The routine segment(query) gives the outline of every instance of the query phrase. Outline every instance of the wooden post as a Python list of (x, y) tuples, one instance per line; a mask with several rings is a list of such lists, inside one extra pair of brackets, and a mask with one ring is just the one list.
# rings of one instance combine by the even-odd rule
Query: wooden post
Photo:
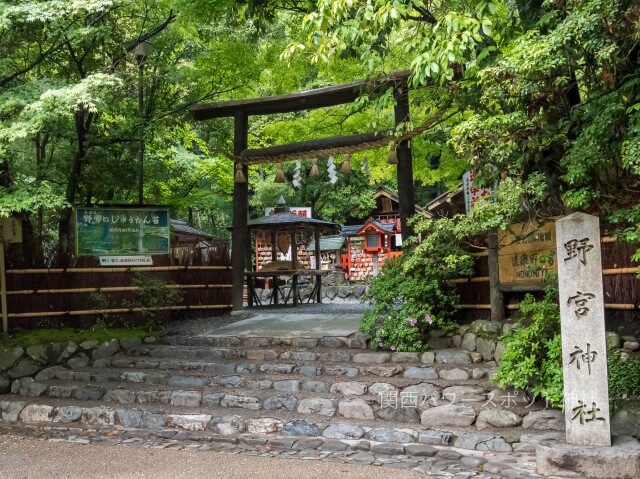
[(349, 237), (348, 240), (348, 276), (347, 280), (350, 281), (352, 280), (351, 272), (353, 261), (352, 238), (353, 237)]
[[(271, 261), (277, 261), (277, 233), (274, 229), (271, 232)], [(272, 277), (271, 280), (270, 287), (272, 290), (273, 304), (277, 304), (278, 300), (278, 287), (277, 283), (278, 279), (276, 277)]]
[[(247, 228), (247, 236), (245, 255), (245, 269), (248, 271), (253, 271), (255, 268), (253, 264), (251, 255), (252, 253), (252, 238), (251, 234)], [(245, 277), (247, 287), (248, 299), (247, 304), (249, 308), (253, 306), (252, 294), (253, 296), (255, 277)]]
[(277, 235), (275, 230), (271, 230), (271, 260), (276, 262), (277, 258)]
[[(244, 164), (243, 171), (247, 182), (242, 183), (234, 182), (233, 199), (232, 242), (232, 282), (233, 286), (232, 295), (233, 311), (243, 310), (243, 294), (245, 263), (245, 257), (249, 241), (247, 224), (248, 214), (248, 167)], [(237, 112), (234, 118), (234, 155), (239, 156), (247, 146), (248, 118), (244, 112)]]
[(297, 307), (298, 301), (298, 275), (297, 271), (298, 267), (297, 262), (297, 252), (296, 233), (296, 229), (294, 226), (291, 233), (291, 256), (292, 268), (294, 272), (292, 277), (293, 285), (292, 283), (293, 305)]
[(4, 237), (0, 233), (0, 291), (2, 314), (2, 323), (3, 339), (8, 341), (8, 323), (7, 300), (6, 278), (5, 259)]
[[(398, 159), (397, 172), (398, 193), (399, 201), (399, 212), (401, 224), (401, 232), (403, 243), (414, 234), (413, 229), (408, 226), (407, 220), (416, 213), (415, 206), (415, 200), (412, 165), (412, 152), (409, 140), (404, 140), (397, 145), (396, 151)], [(396, 126), (409, 121), (409, 106), (408, 87), (405, 79), (395, 86), (393, 92), (396, 103), (394, 109), (395, 122)]]
[[(316, 270), (321, 270), (321, 261), (320, 238), (320, 233), (317, 229), (314, 231), (315, 241)], [(322, 276), (318, 274), (316, 277), (316, 303), (321, 303), (322, 286), (321, 281)]]
[(249, 276), (246, 277), (247, 289), (247, 304), (249, 308), (253, 307), (254, 287), (254, 278)]
[(488, 261), (490, 292), (491, 314), (491, 320), (503, 322), (505, 313), (504, 298), (502, 291), (500, 289), (498, 251), (498, 239), (496, 230), (491, 230), (488, 235)]

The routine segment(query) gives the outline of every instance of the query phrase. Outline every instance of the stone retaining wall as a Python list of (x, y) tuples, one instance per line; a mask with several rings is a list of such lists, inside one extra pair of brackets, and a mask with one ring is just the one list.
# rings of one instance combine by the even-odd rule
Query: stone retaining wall
[[(322, 290), (322, 303), (337, 304), (359, 302), (361, 298), (367, 290), (367, 286), (362, 284), (355, 284), (357, 285), (323, 286)], [(256, 288), (255, 292), (263, 304), (268, 304), (272, 296), (273, 289), (264, 289)], [(311, 293), (311, 287), (303, 284), (299, 286), (299, 291), (302, 302), (306, 302), (309, 298)], [(281, 288), (286, 298), (291, 288), (288, 285)]]
[(14, 380), (26, 377), (33, 377), (38, 379), (38, 375), (42, 370), (59, 365), (66, 365), (73, 369), (87, 366), (94, 360), (109, 357), (133, 347), (139, 346), (144, 343), (151, 344), (158, 342), (156, 337), (150, 336), (143, 339), (134, 337), (114, 339), (101, 343), (96, 340), (88, 340), (77, 344), (71, 341), (64, 343), (52, 343), (30, 346), (26, 348), (16, 347), (5, 349), (0, 349), (0, 394), (5, 394), (11, 392), (11, 385)]

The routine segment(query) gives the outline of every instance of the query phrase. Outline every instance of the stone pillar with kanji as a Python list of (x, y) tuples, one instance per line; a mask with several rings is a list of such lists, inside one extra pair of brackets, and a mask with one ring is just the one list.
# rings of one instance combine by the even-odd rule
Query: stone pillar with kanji
[(602, 446), (611, 446), (611, 440), (608, 389), (607, 358), (605, 332), (603, 288), (599, 221), (597, 217), (581, 213), (574, 213), (556, 222), (558, 261), (559, 301), (560, 306), (565, 407), (566, 439), (568, 444)]

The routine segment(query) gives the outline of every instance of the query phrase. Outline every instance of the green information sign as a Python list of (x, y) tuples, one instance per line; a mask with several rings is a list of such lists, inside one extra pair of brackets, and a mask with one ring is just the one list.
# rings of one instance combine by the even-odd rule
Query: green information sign
[(115, 255), (168, 254), (170, 242), (169, 238), (170, 234), (168, 209), (156, 208), (77, 208), (75, 212), (76, 226), (76, 255)]

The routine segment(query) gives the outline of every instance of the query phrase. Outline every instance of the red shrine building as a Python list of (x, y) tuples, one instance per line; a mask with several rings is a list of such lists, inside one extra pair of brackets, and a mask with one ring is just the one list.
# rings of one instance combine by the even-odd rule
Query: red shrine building
[[(385, 188), (381, 187), (372, 195), (376, 205), (371, 212), (369, 218), (362, 224), (342, 226), (340, 234), (345, 240), (341, 255), (341, 267), (347, 280), (361, 281), (370, 276), (376, 276), (380, 268), (387, 259), (401, 255), (402, 242), (399, 209), (399, 197)], [(430, 217), (426, 210), (416, 205), (416, 212)]]

